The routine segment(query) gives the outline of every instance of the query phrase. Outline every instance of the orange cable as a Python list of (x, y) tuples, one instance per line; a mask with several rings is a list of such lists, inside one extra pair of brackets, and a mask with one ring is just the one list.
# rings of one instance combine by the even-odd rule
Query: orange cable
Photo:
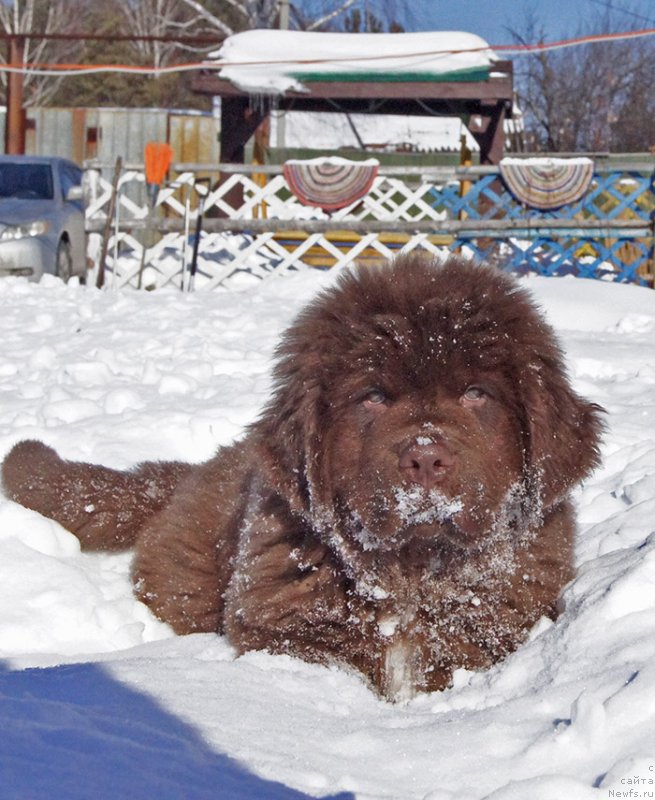
[(286, 64), (291, 65), (305, 65), (359, 61), (375, 61), (410, 57), (417, 58), (452, 55), (492, 50), (502, 53), (518, 55), (549, 51), (582, 45), (640, 38), (655, 35), (655, 28), (626, 32), (599, 34), (560, 40), (548, 43), (486, 46), (482, 47), (414, 52), (404, 54), (400, 53), (322, 58), (219, 61), (190, 62), (162, 67), (129, 65), (125, 64), (78, 64), (20, 63), (0, 64), (0, 71), (39, 74), (81, 74), (111, 72), (161, 74), (204, 69), (219, 70), (226, 67), (269, 66)]

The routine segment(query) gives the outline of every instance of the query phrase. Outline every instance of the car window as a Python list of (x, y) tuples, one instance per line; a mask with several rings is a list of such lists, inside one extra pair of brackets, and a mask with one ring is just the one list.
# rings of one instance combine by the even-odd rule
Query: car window
[(60, 172), (62, 192), (63, 197), (65, 198), (72, 187), (81, 185), (83, 172), (78, 168), (64, 164), (60, 165)]
[(0, 168), (0, 197), (11, 197), (29, 199), (54, 199), (52, 168), (47, 164), (9, 163), (1, 163)]

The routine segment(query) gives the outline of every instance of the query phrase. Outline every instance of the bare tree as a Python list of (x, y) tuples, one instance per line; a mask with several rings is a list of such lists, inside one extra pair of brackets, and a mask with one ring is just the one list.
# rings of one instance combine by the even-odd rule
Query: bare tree
[[(223, 33), (230, 34), (240, 30), (255, 28), (272, 28), (278, 26), (281, 8), (286, 0), (222, 0), (220, 10), (210, 10), (210, 3), (205, 0), (182, 0), (182, 2)], [(288, 2), (293, 27), (311, 30), (317, 30), (325, 27), (356, 4), (360, 0), (326, 0), (318, 14), (309, 19), (292, 2)]]
[[(525, 116), (527, 149), (560, 152), (631, 151), (646, 150), (655, 143), (655, 136), (652, 132), (652, 120), (655, 109), (651, 88), (655, 79), (655, 44), (652, 39), (603, 42), (520, 57), (515, 62), (515, 71), (519, 94), (519, 101)], [(613, 8), (579, 31), (580, 35), (600, 34), (629, 28), (625, 21), (621, 25), (612, 15)], [(516, 42), (524, 44), (544, 41), (543, 30), (533, 13), (528, 18), (522, 31), (511, 31)]]
[[(81, 52), (82, 44), (69, 41), (58, 41), (41, 38), (40, 34), (60, 34), (73, 32), (84, 18), (86, 4), (73, 0), (12, 0), (12, 2), (0, 2), (0, 27), (5, 33), (19, 35), (23, 43), (24, 62), (35, 63), (58, 63), (74, 61), (77, 54)], [(27, 72), (23, 84), (25, 106), (45, 105), (56, 91), (62, 79)], [(0, 56), (0, 63), (8, 63), (7, 54)], [(1, 79), (6, 89), (6, 72)]]
[[(187, 5), (180, 5), (179, 0), (114, 0), (122, 20), (122, 28), (136, 37), (187, 37), (201, 34), (207, 31), (208, 23), (204, 16)], [(132, 42), (132, 48), (136, 53), (140, 61), (158, 68), (171, 63), (184, 51), (206, 52), (206, 47), (195, 47), (177, 42), (151, 39), (145, 39)]]

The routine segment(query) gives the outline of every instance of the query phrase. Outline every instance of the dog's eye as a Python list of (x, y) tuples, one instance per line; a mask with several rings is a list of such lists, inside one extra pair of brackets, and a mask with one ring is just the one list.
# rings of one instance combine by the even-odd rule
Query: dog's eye
[(488, 397), (487, 392), (481, 387), (473, 385), (468, 387), (461, 397), (462, 404), (470, 406), (479, 405), (485, 402)]
[(381, 390), (375, 389), (367, 393), (362, 400), (363, 404), (368, 407), (376, 407), (383, 406), (387, 401), (387, 395)]

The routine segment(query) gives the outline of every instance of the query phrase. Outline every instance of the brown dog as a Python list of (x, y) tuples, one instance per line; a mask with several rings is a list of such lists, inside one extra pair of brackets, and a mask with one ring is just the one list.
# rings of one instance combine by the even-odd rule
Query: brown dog
[(321, 662), (339, 662), (359, 669), (382, 696), (395, 699), (447, 686), (456, 667), (485, 668), (515, 649), (541, 615), (555, 617), (561, 588), (571, 578), (574, 519), (567, 493), (598, 461), (599, 409), (576, 396), (568, 383), (555, 337), (524, 291), (506, 274), (453, 258), (439, 266), (409, 255), (390, 265), (348, 273), (308, 307), (286, 333), (279, 348), (273, 397), (246, 437), (203, 464), (147, 463), (128, 472), (64, 461), (41, 442), (18, 443), (3, 463), (3, 478), (7, 496), (54, 519), (76, 534), (86, 549), (136, 549), (132, 572), (138, 597), (179, 633), (217, 631), (225, 634), (240, 652), (258, 648)]

